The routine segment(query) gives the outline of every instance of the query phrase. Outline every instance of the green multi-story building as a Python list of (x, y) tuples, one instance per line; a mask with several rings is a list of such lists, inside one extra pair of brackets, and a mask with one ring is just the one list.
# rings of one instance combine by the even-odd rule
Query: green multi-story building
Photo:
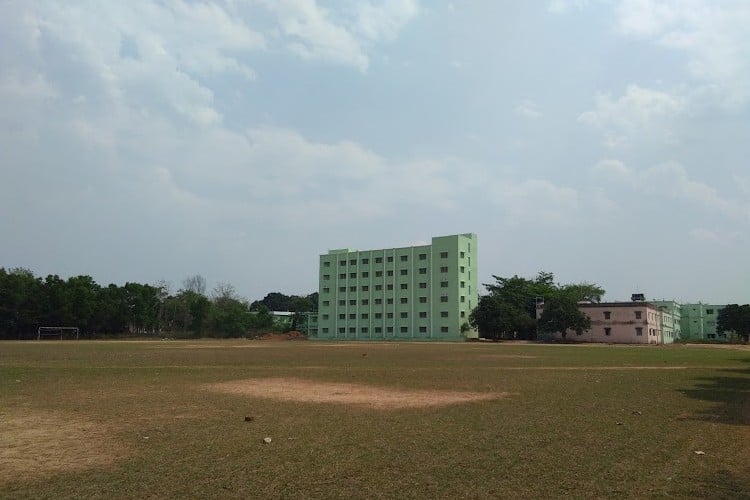
[(320, 256), (319, 281), (319, 306), (317, 322), (317, 338), (324, 339), (356, 340), (401, 339), (426, 340), (460, 340), (477, 337), (477, 333), (468, 326), (469, 314), (478, 303), (477, 250), (477, 238), (474, 233), (432, 238), (430, 245), (362, 251), (347, 249), (332, 250)]
[(717, 322), (719, 311), (725, 307), (725, 305), (712, 305), (700, 303), (694, 304), (683, 304), (681, 310), (681, 327), (683, 338), (697, 340), (729, 340), (729, 334), (726, 332), (717, 332)]

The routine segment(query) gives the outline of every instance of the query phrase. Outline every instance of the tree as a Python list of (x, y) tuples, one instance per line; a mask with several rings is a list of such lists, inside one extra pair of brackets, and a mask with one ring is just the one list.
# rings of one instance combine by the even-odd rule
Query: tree
[(535, 321), (526, 311), (510, 303), (495, 295), (480, 296), (478, 305), (470, 314), (469, 323), (480, 331), (483, 337), (497, 340), (502, 338), (511, 339), (518, 337), (519, 332), (527, 332), (535, 328)]
[(299, 324), (303, 321), (302, 317), (302, 313), (309, 312), (312, 310), (313, 304), (309, 297), (305, 297), (293, 296), (289, 306), (289, 311), (293, 313), (292, 319), (291, 330), (296, 330)]
[(204, 277), (198, 274), (191, 276), (187, 277), (183, 282), (183, 290), (191, 292), (200, 295), (205, 296), (206, 288), (206, 281)]
[(580, 335), (591, 328), (591, 322), (590, 318), (579, 310), (577, 302), (567, 294), (562, 293), (555, 296), (545, 302), (544, 309), (539, 319), (538, 324), (540, 331), (547, 333), (553, 333), (560, 332), (565, 340), (568, 329), (576, 331), (579, 336)]
[(746, 304), (741, 306), (737, 304), (730, 304), (719, 311), (717, 319), (717, 332), (733, 332), (745, 342), (748, 342), (750, 335), (750, 304)]

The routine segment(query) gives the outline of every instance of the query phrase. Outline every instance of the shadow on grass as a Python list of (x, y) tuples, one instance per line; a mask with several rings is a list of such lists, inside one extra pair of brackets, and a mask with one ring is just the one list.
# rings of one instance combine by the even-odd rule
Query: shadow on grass
[[(737, 425), (750, 425), (750, 367), (746, 368), (721, 370), (722, 376), (696, 378), (696, 383), (691, 389), (684, 389), (680, 391), (683, 395), (699, 400), (717, 403), (714, 407), (696, 415), (698, 419), (707, 421)], [(750, 364), (750, 357), (738, 360)]]
[(713, 499), (729, 499), (750, 498), (750, 478), (740, 476), (727, 470), (718, 470), (711, 474), (698, 479), (697, 483), (700, 487), (700, 492), (693, 492), (698, 496), (705, 497), (709, 495)]

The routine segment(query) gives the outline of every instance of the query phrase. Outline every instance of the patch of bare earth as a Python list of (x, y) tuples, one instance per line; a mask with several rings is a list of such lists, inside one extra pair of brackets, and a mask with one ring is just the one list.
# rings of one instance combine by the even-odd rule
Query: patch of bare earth
[(261, 378), (226, 382), (206, 385), (207, 389), (224, 393), (294, 402), (317, 403), (331, 403), (363, 406), (381, 410), (443, 406), (502, 398), (508, 395), (507, 393), (489, 393), (473, 392), (401, 390), (360, 384), (320, 382), (294, 378)]
[(119, 459), (125, 457), (125, 450), (112, 436), (111, 430), (102, 425), (71, 414), (56, 412), (29, 411), (21, 413), (0, 412), (0, 484), (13, 480), (33, 480), (56, 472), (75, 471), (109, 466)]

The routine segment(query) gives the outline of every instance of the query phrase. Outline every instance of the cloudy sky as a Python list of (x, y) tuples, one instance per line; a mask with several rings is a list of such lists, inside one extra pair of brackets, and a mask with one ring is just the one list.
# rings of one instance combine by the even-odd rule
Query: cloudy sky
[(210, 286), (227, 281), (251, 301), (271, 291), (308, 294), (317, 288), (318, 255), (332, 248), (383, 248), (428, 242), (432, 236), (468, 232), (479, 234), (480, 279), (552, 271), (560, 282), (594, 281), (607, 289), (607, 300), (627, 299), (636, 290), (650, 297), (721, 303), (750, 301), (750, 6), (746, 0), (554, 0), (550, 1), (330, 0), (175, 0), (83, 1), (0, 0), (0, 267), (27, 267), (37, 274), (90, 275), (101, 284), (167, 280), (176, 291), (188, 275), (202, 274)]

